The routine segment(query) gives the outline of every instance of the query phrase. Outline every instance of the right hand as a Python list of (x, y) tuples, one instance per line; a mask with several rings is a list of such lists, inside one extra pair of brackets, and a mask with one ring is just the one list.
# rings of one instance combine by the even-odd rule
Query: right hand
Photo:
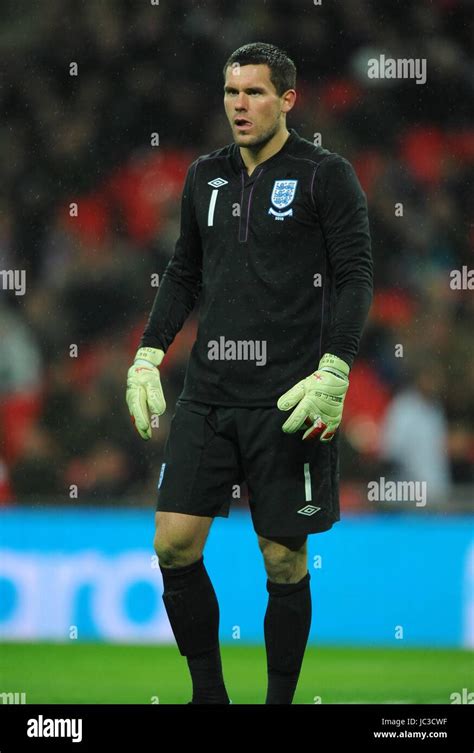
[(337, 356), (327, 353), (321, 359), (317, 370), (308, 377), (301, 380), (281, 396), (278, 401), (277, 406), (280, 410), (285, 411), (294, 408), (292, 413), (282, 426), (282, 430), (287, 433), (293, 433), (300, 429), (304, 429), (304, 425), (309, 427), (301, 438), (305, 440), (318, 437), (322, 443), (331, 441), (341, 422), (345, 396), (349, 386), (349, 377), (350, 368), (348, 364)]
[(127, 380), (126, 400), (132, 420), (137, 431), (144, 440), (149, 440), (151, 436), (151, 415), (162, 415), (166, 409), (166, 404), (161, 384), (158, 366), (161, 364), (165, 354), (163, 350), (147, 347), (138, 348), (134, 362), (128, 371)]

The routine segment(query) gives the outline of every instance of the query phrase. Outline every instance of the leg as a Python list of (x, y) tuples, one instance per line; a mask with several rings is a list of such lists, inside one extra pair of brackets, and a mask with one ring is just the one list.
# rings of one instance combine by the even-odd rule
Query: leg
[(161, 567), (178, 567), (190, 564), (198, 560), (202, 555), (205, 543), (209, 533), (213, 518), (179, 513), (163, 512), (158, 511), (155, 515), (155, 529), (154, 548), (158, 556)]
[(204, 564), (203, 551), (214, 516), (227, 516), (233, 482), (238, 484), (241, 474), (240, 462), (235, 425), (234, 410), (198, 402), (178, 400), (165, 447), (157, 501), (155, 548), (159, 558), (164, 587), (163, 599), (180, 653), (186, 657), (193, 683), (193, 703), (230, 703), (223, 680), (219, 642), (219, 606), (214, 589)]
[(265, 640), (267, 655), (268, 686), (266, 704), (291, 704), (299, 677), (311, 623), (311, 596), (309, 584), (310, 576), (307, 566), (307, 557), (306, 536), (270, 539), (258, 536), (259, 546), (262, 552), (267, 576), (267, 588), (269, 599), (264, 622)]
[(193, 703), (229, 703), (223, 679), (219, 642), (219, 608), (215, 592), (204, 565), (203, 550), (213, 519), (209, 517), (159, 511), (155, 515), (156, 527), (154, 546), (158, 557), (164, 585), (163, 601), (181, 654), (186, 657), (193, 684)]
[(271, 581), (279, 583), (295, 583), (301, 580), (307, 573), (307, 537), (304, 535), (297, 537), (276, 537), (269, 539), (258, 535), (258, 543), (263, 555), (265, 567), (268, 577)]

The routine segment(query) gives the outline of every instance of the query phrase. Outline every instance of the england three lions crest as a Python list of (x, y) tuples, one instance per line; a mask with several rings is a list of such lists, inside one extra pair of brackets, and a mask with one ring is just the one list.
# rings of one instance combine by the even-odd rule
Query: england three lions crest
[(285, 211), (277, 211), (272, 207), (276, 207), (277, 210), (283, 210), (293, 202), (298, 181), (296, 180), (276, 180), (274, 184), (271, 196), (271, 202), (273, 206), (269, 209), (268, 213), (272, 215), (277, 219), (284, 219), (285, 217), (293, 215), (293, 209), (289, 209)]

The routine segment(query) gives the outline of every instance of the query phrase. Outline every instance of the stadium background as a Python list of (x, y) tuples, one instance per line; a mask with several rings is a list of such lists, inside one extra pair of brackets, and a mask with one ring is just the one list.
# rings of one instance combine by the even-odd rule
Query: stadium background
[[(168, 352), (162, 372), (168, 408), (151, 442), (144, 444), (132, 430), (124, 400), (125, 377), (155, 295), (154, 275), (161, 276), (178, 237), (180, 192), (190, 160), (231, 141), (222, 106), (222, 65), (233, 49), (249, 41), (268, 41), (285, 48), (298, 66), (297, 103), (287, 122), (310, 141), (320, 132), (323, 146), (350, 159), (368, 196), (377, 292), (352, 376), (342, 425), (341, 494), (343, 519), (331, 532), (309, 539), (314, 611), (311, 637), (295, 702), (448, 702), (472, 682), (472, 647), (474, 643), (474, 545), (472, 540), (474, 375), (472, 347), (473, 291), (452, 286), (452, 271), (472, 267), (472, 182), (474, 167), (473, 89), (469, 3), (456, 0), (425, 2), (272, 2), (73, 2), (58, 0), (38, 4), (4, 1), (0, 43), (4, 71), (0, 203), (0, 269), (26, 271), (26, 294), (0, 290), (0, 632), (1, 636), (0, 693), (24, 692), (28, 702), (186, 702), (190, 689), (184, 662), (175, 648), (161, 601), (161, 581), (152, 549), (154, 499), (163, 449), (197, 324), (194, 312)], [(264, 691), (263, 615), (266, 603), (265, 572), (251, 527), (244, 488), (227, 521), (216, 520), (204, 555), (220, 601), (224, 670), (233, 702), (262, 703)], [(367, 79), (367, 59), (380, 56), (427, 58), (427, 82)], [(368, 483), (382, 479), (427, 481), (427, 506), (405, 501), (369, 501)], [(403, 218), (395, 215), (396, 202), (403, 202)]]

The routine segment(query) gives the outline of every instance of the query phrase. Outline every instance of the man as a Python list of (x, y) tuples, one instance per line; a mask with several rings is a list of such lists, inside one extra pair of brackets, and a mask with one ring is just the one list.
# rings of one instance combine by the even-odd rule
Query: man
[[(350, 163), (286, 129), (286, 116), (295, 104), (295, 65), (284, 52), (269, 44), (253, 43), (236, 50), (225, 64), (224, 105), (235, 143), (198, 158), (188, 169), (182, 199), (180, 236), (163, 278), (133, 365), (128, 372), (127, 403), (137, 430), (145, 440), (151, 437), (150, 417), (166, 410), (158, 369), (169, 346), (201, 294), (198, 333), (191, 352), (183, 388), (173, 416), (159, 482), (155, 544), (164, 583), (163, 601), (181, 654), (186, 657), (193, 684), (193, 703), (230, 703), (223, 679), (219, 642), (219, 606), (203, 560), (203, 548), (214, 516), (228, 516), (233, 485), (247, 480), (251, 515), (266, 569), (269, 598), (264, 623), (268, 678), (266, 704), (292, 704), (312, 620), (306, 545), (307, 535), (330, 529), (339, 518), (337, 433), (350, 372), (372, 296), (372, 262), (366, 199)], [(282, 411), (292, 411), (283, 423)]]

